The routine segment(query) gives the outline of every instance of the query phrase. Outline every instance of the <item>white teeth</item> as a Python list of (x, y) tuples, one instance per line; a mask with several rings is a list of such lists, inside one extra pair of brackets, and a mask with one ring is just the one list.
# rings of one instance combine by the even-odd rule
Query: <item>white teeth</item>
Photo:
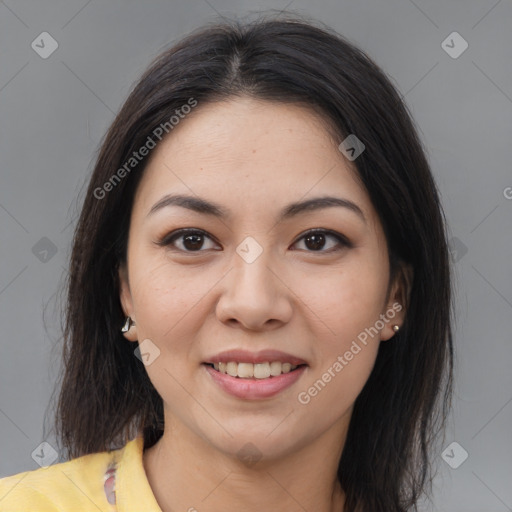
[(237, 372), (238, 368), (238, 364), (235, 362), (228, 362), (227, 365), (227, 374), (229, 374), (231, 376), (235, 377), (239, 374)]
[(263, 379), (278, 376), (284, 373), (288, 373), (297, 368), (297, 365), (292, 365), (289, 363), (282, 363), (277, 361), (253, 364), (244, 362), (213, 363), (214, 368), (221, 373), (228, 374), (233, 377)]
[(252, 378), (254, 375), (254, 365), (250, 363), (238, 363), (237, 375), (242, 378)]
[(277, 376), (281, 374), (281, 370), (282, 364), (279, 362), (271, 362), (270, 365), (270, 372), (272, 376)]
[(254, 377), (258, 379), (262, 379), (270, 377), (271, 374), (270, 369), (270, 363), (266, 362), (266, 363), (253, 364), (254, 370)]

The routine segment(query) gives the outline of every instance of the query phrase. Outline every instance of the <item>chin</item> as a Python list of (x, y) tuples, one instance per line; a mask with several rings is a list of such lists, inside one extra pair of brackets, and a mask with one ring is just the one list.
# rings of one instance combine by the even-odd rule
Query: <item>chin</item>
[(255, 466), (257, 463), (259, 467), (266, 462), (273, 462), (290, 454), (297, 450), (297, 446), (291, 441), (290, 436), (268, 434), (268, 431), (256, 433), (249, 433), (245, 431), (238, 434), (231, 432), (234, 437), (228, 437), (221, 440), (211, 440), (212, 447), (227, 456), (238, 460), (246, 466)]

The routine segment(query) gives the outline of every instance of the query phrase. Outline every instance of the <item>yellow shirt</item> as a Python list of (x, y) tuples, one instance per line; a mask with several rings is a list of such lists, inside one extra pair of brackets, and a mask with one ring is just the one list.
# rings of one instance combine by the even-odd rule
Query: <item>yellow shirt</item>
[[(0, 479), (0, 512), (162, 512), (157, 502), (147, 479), (143, 464), (143, 438), (141, 433), (138, 437), (126, 443), (124, 447), (116, 450), (85, 455), (68, 461), (20, 473)], [(106, 472), (110, 468), (115, 469), (115, 475)], [(115, 493), (112, 487), (115, 477)], [(110, 494), (110, 503), (106, 494)]]

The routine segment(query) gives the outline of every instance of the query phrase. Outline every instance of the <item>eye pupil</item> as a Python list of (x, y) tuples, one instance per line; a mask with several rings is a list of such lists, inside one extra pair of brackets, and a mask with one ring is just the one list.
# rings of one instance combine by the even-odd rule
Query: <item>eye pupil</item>
[[(204, 241), (203, 239), (203, 235), (199, 234), (189, 234), (184, 236), (183, 237), (183, 242), (184, 246), (188, 249), (200, 249), (202, 246)], [(193, 240), (191, 246), (190, 245), (190, 241)]]
[[(308, 235), (305, 237), (305, 241), (307, 248), (315, 250), (320, 249), (324, 246), (325, 242), (325, 237), (323, 234), (313, 233), (313, 234)], [(313, 241), (312, 245), (307, 242), (311, 240)]]

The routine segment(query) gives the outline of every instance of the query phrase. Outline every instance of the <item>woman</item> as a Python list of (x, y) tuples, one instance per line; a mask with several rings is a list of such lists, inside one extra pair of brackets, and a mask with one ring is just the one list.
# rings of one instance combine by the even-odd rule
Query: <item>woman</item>
[(386, 75), (360, 50), (325, 26), (294, 17), (202, 27), (162, 54), (143, 75), (109, 129), (94, 169), (75, 234), (69, 276), (64, 358), (65, 366), (57, 411), (57, 427), (68, 461), (0, 480), (0, 510), (220, 511), (226, 510), (393, 511), (414, 510), (429, 483), (433, 445), (444, 424), (451, 396), (452, 358), (450, 273), (444, 219), (436, 186), (410, 114)]

